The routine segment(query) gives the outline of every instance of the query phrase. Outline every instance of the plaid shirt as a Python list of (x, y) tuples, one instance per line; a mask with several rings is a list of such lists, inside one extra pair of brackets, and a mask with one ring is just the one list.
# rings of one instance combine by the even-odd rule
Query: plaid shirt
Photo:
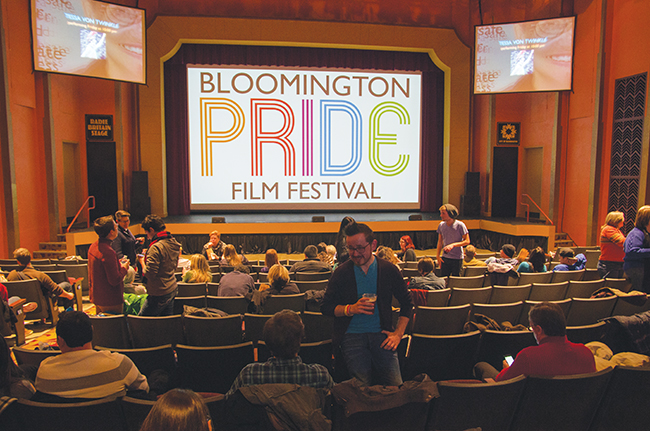
[(233, 395), (240, 387), (274, 383), (289, 383), (320, 388), (331, 388), (334, 384), (333, 380), (327, 369), (323, 366), (319, 364), (304, 364), (299, 356), (291, 359), (284, 359), (272, 357), (263, 363), (252, 363), (246, 366), (240, 373), (225, 397)]

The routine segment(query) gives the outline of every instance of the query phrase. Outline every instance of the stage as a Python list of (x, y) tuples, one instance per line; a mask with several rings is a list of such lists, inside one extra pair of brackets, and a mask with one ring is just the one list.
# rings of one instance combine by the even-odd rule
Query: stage
[[(437, 244), (437, 228), (440, 222), (439, 213), (424, 213), (409, 211), (356, 212), (286, 212), (206, 213), (183, 216), (171, 216), (164, 219), (168, 230), (182, 243), (184, 254), (198, 253), (212, 230), (219, 230), (224, 242), (233, 244), (244, 253), (263, 253), (269, 248), (274, 248), (280, 253), (301, 253), (306, 245), (322, 242), (334, 244), (343, 217), (351, 216), (358, 222), (367, 223), (376, 233), (378, 243), (399, 250), (399, 237), (410, 234), (418, 250), (435, 249)], [(530, 249), (539, 245), (546, 251), (554, 245), (555, 226), (516, 219), (467, 218), (461, 216), (457, 218), (465, 223), (470, 233), (470, 240), (477, 248), (497, 251), (505, 243)], [(69, 255), (78, 255), (85, 257), (89, 245), (98, 238), (91, 229), (66, 234), (67, 251)], [(135, 235), (142, 233), (139, 222), (134, 222), (130, 228)], [(212, 223), (213, 217), (223, 217), (224, 223)], [(422, 220), (408, 220), (411, 215), (421, 216)], [(323, 221), (312, 221), (312, 217), (323, 217)]]

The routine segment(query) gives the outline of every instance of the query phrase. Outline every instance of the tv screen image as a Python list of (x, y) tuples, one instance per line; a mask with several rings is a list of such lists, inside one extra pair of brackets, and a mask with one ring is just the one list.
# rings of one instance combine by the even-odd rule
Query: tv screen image
[(475, 26), (475, 73), (474, 94), (550, 91), (570, 90), (572, 85), (575, 17), (552, 19), (503, 24)]
[(263, 68), (187, 65), (188, 100), (188, 130), (190, 174), (190, 210), (228, 209), (303, 210), (316, 209), (418, 209), (420, 196), (421, 124), (421, 72), (362, 70), (327, 68)]
[(92, 0), (31, 0), (33, 53), (35, 71), (63, 73), (138, 83), (142, 84), (146, 83), (145, 65), (145, 10)]

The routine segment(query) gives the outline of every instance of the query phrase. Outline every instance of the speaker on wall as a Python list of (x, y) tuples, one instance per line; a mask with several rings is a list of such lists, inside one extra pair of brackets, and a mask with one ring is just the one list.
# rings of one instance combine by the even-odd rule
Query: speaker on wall
[(150, 198), (148, 194), (148, 171), (132, 171), (131, 192), (131, 200), (130, 211), (132, 220), (142, 220), (151, 213), (151, 207)]
[(410, 215), (409, 216), (409, 220), (412, 221), (422, 220), (422, 215), (420, 214), (412, 214)]
[(225, 223), (225, 217), (221, 216), (214, 216), (216, 217), (212, 217), (212, 223)]
[(323, 222), (325, 221), (325, 217), (323, 216), (312, 216), (312, 222)]
[(465, 181), (465, 195), (470, 196), (475, 196), (480, 195), (480, 172), (466, 172)]

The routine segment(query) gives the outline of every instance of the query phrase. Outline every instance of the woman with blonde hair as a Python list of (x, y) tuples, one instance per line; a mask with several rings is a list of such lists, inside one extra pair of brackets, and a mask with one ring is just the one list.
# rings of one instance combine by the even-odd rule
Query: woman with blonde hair
[(209, 411), (201, 396), (188, 389), (172, 389), (160, 397), (156, 402), (142, 424), (140, 431), (212, 431), (212, 422)]
[(240, 264), (249, 264), (248, 260), (243, 254), (241, 255), (237, 254), (235, 247), (231, 244), (227, 244), (224, 249), (224, 254), (221, 260), (221, 265), (232, 266), (236, 266)]
[(624, 247), (625, 252), (623, 269), (626, 277), (632, 284), (631, 290), (650, 292), (650, 287), (644, 281), (644, 267), (647, 261), (650, 257), (650, 247), (645, 241), (645, 237), (650, 227), (650, 206), (645, 205), (638, 209), (635, 221), (635, 227), (630, 231), (625, 240)]
[(401, 262), (397, 257), (392, 249), (392, 248), (384, 246), (379, 246), (376, 251), (375, 255), (380, 258), (387, 260), (395, 265), (399, 267), (398, 263), (402, 263)]
[(184, 268), (182, 280), (183, 283), (206, 283), (212, 281), (212, 273), (205, 257), (201, 254), (195, 254), (190, 257), (190, 269), (188, 270)]
[(597, 267), (598, 273), (601, 278), (621, 278), (623, 275), (623, 261), (625, 256), (624, 245), (626, 238), (620, 230), (625, 221), (623, 212), (613, 211), (608, 213), (605, 220), (605, 224), (601, 228), (600, 240), (601, 252)]
[(269, 293), (272, 295), (282, 295), (299, 294), (300, 290), (296, 284), (290, 281), (288, 270), (283, 265), (275, 264), (269, 270), (268, 275)]
[(269, 249), (266, 251), (265, 258), (265, 266), (259, 271), (262, 273), (268, 273), (270, 268), (274, 265), (279, 263), (279, 257), (277, 251), (274, 249)]

